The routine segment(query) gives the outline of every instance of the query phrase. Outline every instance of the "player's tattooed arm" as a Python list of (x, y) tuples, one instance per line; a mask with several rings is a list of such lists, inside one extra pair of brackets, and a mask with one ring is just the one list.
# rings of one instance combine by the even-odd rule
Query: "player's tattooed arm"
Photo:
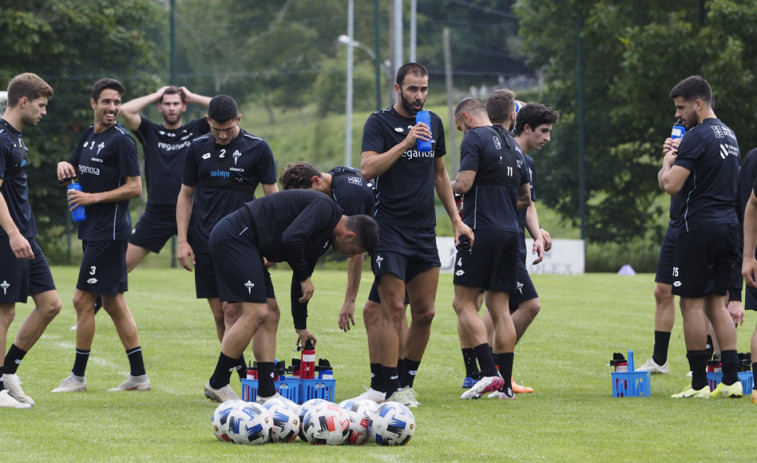
[(523, 208), (527, 207), (531, 204), (531, 200), (530, 183), (524, 183), (519, 187), (518, 192), (518, 202), (517, 209), (519, 210)]
[(472, 186), (476, 176), (476, 172), (471, 170), (463, 170), (458, 173), (454, 181), (451, 182), (452, 187), (454, 192), (464, 194), (468, 192)]

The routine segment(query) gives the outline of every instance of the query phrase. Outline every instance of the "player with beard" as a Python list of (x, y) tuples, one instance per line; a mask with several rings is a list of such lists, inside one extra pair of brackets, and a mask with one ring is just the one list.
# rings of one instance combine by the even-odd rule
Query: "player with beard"
[[(456, 126), (464, 135), (461, 147), (460, 170), (452, 184), (454, 191), (465, 195), (464, 201), (471, 206), (463, 207), (463, 220), (476, 232), (478, 244), (468, 251), (459, 250), (456, 257), (454, 282), (455, 296), (453, 303), (463, 336), (472, 347), (481, 367), (481, 378), (460, 397), (466, 399), (480, 398), (484, 392), (491, 392), (490, 398), (513, 399), (511, 377), (516, 339), (516, 332), (510, 312), (509, 296), (516, 291), (518, 284), (519, 237), (523, 229), (518, 220), (518, 209), (526, 208), (531, 202), (528, 168), (511, 135), (502, 128), (492, 127), (483, 103), (475, 98), (466, 98), (458, 104), (454, 113)], [(487, 340), (487, 330), (478, 313), (477, 299), (482, 288), (485, 292), (486, 306), (494, 324), (493, 353)]]
[[(658, 177), (660, 187), (670, 194), (681, 196), (683, 204), (678, 220), (679, 231), (675, 244), (672, 272), (673, 276), (672, 293), (679, 296), (687, 355), (692, 375), (691, 385), (672, 398), (740, 397), (744, 394), (738, 376), (735, 320), (723, 303), (734, 268), (739, 260), (740, 237), (738, 231), (739, 224), (735, 204), (740, 151), (734, 132), (717, 118), (712, 107), (712, 91), (708, 82), (700, 76), (690, 76), (677, 84), (670, 93), (676, 108), (676, 115), (688, 129), (676, 152), (671, 150), (665, 156)], [(723, 381), (710, 394), (705, 371), (708, 355), (706, 350), (707, 320), (711, 322), (721, 350)]]
[[(378, 293), (381, 303), (381, 366), (386, 398), (412, 406), (418, 406), (413, 382), (429, 339), (440, 267), (435, 234), (436, 216), (434, 202), (434, 189), (453, 224), (455, 243), (461, 234), (474, 235), (469, 227), (463, 223), (456, 209), (453, 193), (443, 157), (446, 153), (443, 126), (440, 118), (431, 112), (431, 127), (415, 123), (415, 115), (423, 108), (428, 90), (428, 71), (418, 63), (408, 63), (399, 68), (394, 88), (398, 99), (390, 108), (372, 114), (365, 123), (362, 142), (361, 173), (365, 179), (375, 179), (374, 216), (380, 227), (378, 250), (372, 255), (372, 268), (378, 284)], [(407, 353), (400, 372), (398, 368), (401, 317), (405, 317), (405, 292), (409, 298), (412, 317), (408, 335)], [(427, 152), (417, 151), (417, 139), (431, 140), (432, 150)]]
[[(209, 131), (209, 125), (204, 117), (182, 124), (182, 117), (187, 108), (187, 104), (196, 104), (207, 108), (211, 97), (194, 94), (184, 87), (166, 86), (159, 89), (154, 93), (134, 99), (123, 105), (120, 114), (125, 126), (136, 135), (143, 147), (145, 176), (147, 191), (147, 202), (144, 213), (133, 230), (127, 250), (126, 259), (128, 272), (132, 270), (151, 252), (159, 253), (167, 241), (177, 233), (176, 224), (176, 201), (181, 185), (181, 175), (187, 150), (191, 140)], [(141, 115), (140, 111), (154, 102), (162, 118), (162, 123), (158, 124)]]

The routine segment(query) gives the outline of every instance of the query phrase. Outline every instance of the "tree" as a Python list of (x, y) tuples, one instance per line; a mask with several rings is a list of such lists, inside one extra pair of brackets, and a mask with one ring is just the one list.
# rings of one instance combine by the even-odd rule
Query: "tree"
[(677, 82), (692, 74), (701, 74), (711, 82), (716, 99), (716, 113), (738, 134), (742, 147), (752, 147), (757, 139), (748, 128), (753, 112), (742, 102), (753, 100), (757, 91), (753, 84), (757, 70), (755, 60), (757, 6), (751, 2), (740, 3), (725, 0), (669, 2), (646, 0), (623, 2), (608, 0), (520, 0), (515, 7), (521, 26), (520, 32), (532, 66), (544, 69), (548, 88), (543, 102), (556, 108), (562, 115), (554, 130), (552, 148), (545, 151), (539, 165), (540, 195), (546, 203), (575, 225), (579, 223), (578, 184), (577, 96), (578, 92), (577, 55), (579, 33), (583, 41), (585, 113), (585, 143), (587, 210), (586, 239), (599, 242), (620, 242), (643, 236), (651, 229), (660, 235), (654, 224), (663, 211), (655, 202), (660, 193), (656, 178), (661, 162), (661, 147), (673, 123), (674, 107), (667, 93)]
[(3, 64), (0, 74), (0, 86), (5, 86), (14, 75), (24, 72), (36, 72), (54, 88), (54, 95), (48, 106), (48, 114), (37, 127), (25, 130), (24, 135), (30, 150), (29, 174), (30, 184), (30, 198), (40, 232), (39, 240), (50, 261), (61, 262), (66, 251), (61, 238), (68, 214), (63, 187), (57, 187), (56, 166), (58, 161), (68, 159), (82, 131), (92, 124), (92, 111), (89, 105), (92, 85), (99, 78), (108, 76), (121, 80), (127, 88), (127, 95), (137, 95), (156, 86), (159, 81), (158, 52), (148, 39), (149, 34), (155, 39), (167, 21), (167, 12), (152, 0), (122, 0), (116, 5), (110, 0), (6, 0), (0, 7), (0, 60)]

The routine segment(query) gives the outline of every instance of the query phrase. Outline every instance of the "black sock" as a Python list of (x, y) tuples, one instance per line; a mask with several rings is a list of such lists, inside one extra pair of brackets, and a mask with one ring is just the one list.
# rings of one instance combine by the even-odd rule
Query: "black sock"
[(19, 348), (14, 344), (12, 344), (7, 353), (4, 363), (5, 365), (3, 370), (4, 374), (16, 374), (17, 369), (27, 352)]
[(652, 357), (655, 363), (661, 366), (667, 362), (667, 358), (669, 346), (670, 336), (671, 338), (671, 332), (659, 331), (654, 331), (654, 348)]
[(91, 350), (83, 350), (76, 348), (75, 362), (72, 371), (73, 374), (80, 377), (84, 377), (87, 365), (88, 359), (90, 355)]
[(221, 352), (214, 372), (209, 381), (211, 387), (215, 389), (219, 389), (229, 384), (229, 378), (238, 360), (225, 355)]
[(484, 343), (472, 349), (478, 362), (481, 367), (480, 377), (497, 376), (497, 370), (488, 343)]
[(503, 387), (499, 390), (504, 391), (508, 389), (508, 388), (512, 389), (511, 380), (513, 367), (514, 357), (514, 353), (501, 353), (499, 354), (494, 354), (494, 360), (496, 364), (499, 369), (499, 372), (504, 381)]
[(726, 385), (731, 385), (739, 380), (738, 375), (739, 364), (738, 355), (736, 350), (725, 350), (721, 352), (722, 372), (723, 373), (722, 382)]
[(757, 363), (752, 363), (753, 383), (753, 389), (756, 390), (757, 390)]
[(402, 364), (401, 374), (400, 381), (401, 387), (408, 387), (412, 388), (415, 377), (421, 361), (416, 361), (405, 358)]
[(235, 368), (240, 378), (240, 380), (242, 379), (246, 379), (247, 375), (247, 366), (246, 364), (244, 355), (243, 354), (239, 357), (237, 365), (236, 364)]
[(370, 387), (376, 391), (385, 392), (381, 367), (381, 363), (370, 363), (371, 379), (371, 383)]
[(479, 377), (479, 373), (478, 365), (476, 362), (476, 355), (473, 348), (461, 348), (465, 369), (466, 373), (466, 377), (468, 377), (477, 380)]
[(258, 396), (265, 397), (270, 397), (277, 393), (273, 379), (274, 373), (274, 362), (257, 362), (258, 370)]
[(400, 384), (398, 371), (398, 367), (389, 367), (382, 365), (381, 367), (386, 396), (387, 400), (395, 392), (400, 388)]
[(711, 359), (714, 353), (714, 345), (713, 340), (711, 335), (707, 335), (706, 347), (707, 357), (708, 360)]
[(138, 376), (145, 375), (146, 373), (144, 364), (143, 359), (141, 346), (138, 346), (131, 349), (126, 350), (126, 354), (130, 364), (131, 376)]
[(708, 385), (708, 382), (706, 376), (706, 369), (708, 357), (708, 354), (706, 350), (688, 350), (686, 355), (692, 372), (692, 376), (691, 387), (696, 390), (699, 390)]

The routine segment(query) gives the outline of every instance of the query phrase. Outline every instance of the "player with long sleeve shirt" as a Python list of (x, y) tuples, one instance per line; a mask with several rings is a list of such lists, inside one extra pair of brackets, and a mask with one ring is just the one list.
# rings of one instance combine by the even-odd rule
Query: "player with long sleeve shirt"
[(126, 302), (125, 293), (129, 287), (125, 258), (126, 249), (131, 230), (129, 199), (140, 196), (142, 187), (136, 145), (131, 136), (116, 120), (125, 90), (122, 84), (114, 79), (104, 78), (95, 83), (90, 103), (94, 113), (94, 124), (85, 131), (69, 161), (58, 163), (58, 180), (73, 178), (78, 175), (82, 191), (68, 190), (68, 199), (70, 208), (85, 207), (87, 219), (79, 223), (79, 237), (82, 241), (84, 250), (74, 301), (77, 314), (76, 343), (76, 355), (72, 372), (53, 392), (86, 391), (84, 375), (95, 331), (94, 303), (98, 295), (102, 298), (103, 306), (113, 320), (126, 351), (131, 367), (130, 377), (113, 391), (136, 390), (150, 390), (151, 386), (145, 371), (136, 325)]
[[(453, 304), (466, 338), (471, 344), (481, 367), (481, 379), (460, 397), (464, 399), (477, 398), (489, 391), (491, 398), (513, 399), (513, 394), (510, 382), (516, 339), (515, 329), (510, 315), (509, 294), (516, 291), (518, 280), (518, 256), (519, 236), (522, 231), (518, 221), (517, 209), (528, 207), (531, 201), (528, 170), (510, 134), (500, 127), (492, 127), (483, 103), (474, 98), (466, 98), (458, 104), (455, 111), (455, 126), (465, 134), (461, 146), (461, 160), (460, 169), (452, 186), (455, 191), (464, 194), (463, 220), (476, 233), (477, 243), (469, 252), (457, 251), (454, 279), (455, 297)], [(494, 324), (493, 358), (487, 339), (486, 327), (478, 314), (476, 302), (481, 289), (486, 290), (485, 299)]]
[[(176, 208), (178, 254), (179, 263), (186, 269), (195, 272), (196, 297), (207, 299), (213, 315), (218, 339), (222, 340), (225, 332), (234, 322), (238, 314), (238, 307), (221, 303), (211, 256), (208, 245), (211, 230), (224, 216), (236, 210), (243, 204), (254, 199), (257, 186), (261, 183), (265, 195), (278, 191), (273, 155), (268, 144), (262, 139), (241, 129), (238, 124), (241, 119), (235, 101), (229, 96), (220, 95), (213, 98), (209, 104), (207, 119), (211, 132), (193, 140), (188, 149), (185, 161), (183, 177)], [(236, 368), (241, 378), (246, 374), (244, 358), (240, 358)], [(278, 312), (272, 286), (269, 292), (270, 302)]]
[[(332, 197), (348, 216), (367, 214), (371, 212), (373, 200), (373, 185), (363, 178), (358, 169), (342, 166), (334, 167), (325, 174), (309, 163), (300, 161), (288, 164), (282, 172), (280, 180), (283, 189), (308, 189), (319, 191)], [(350, 321), (354, 325), (355, 303), (361, 279), (364, 256), (360, 254), (348, 258), (347, 286), (344, 301), (338, 317), (338, 326), (345, 331), (350, 329)], [(292, 305), (292, 315), (295, 329), (298, 334), (298, 343), (303, 344), (309, 339), (316, 343), (317, 339), (307, 328), (307, 305), (296, 301), (301, 297), (299, 284), (294, 277), (291, 284)]]
[(314, 287), (310, 277), (315, 263), (331, 244), (335, 251), (351, 256), (374, 250), (377, 241), (378, 227), (374, 220), (365, 215), (348, 217), (334, 201), (320, 192), (305, 190), (287, 190), (245, 204), (239, 209), (221, 220), (211, 232), (210, 245), (218, 278), (221, 301), (239, 303), (242, 313), (223, 338), (221, 353), (214, 372), (205, 387), (205, 395), (212, 400), (220, 402), (239, 398), (229, 384), (229, 377), (237, 359), (251, 340), (258, 367), (259, 384), (257, 401), (262, 402), (277, 394), (273, 382), (274, 359), (279, 316), (273, 313), (267, 301), (267, 287), (272, 286), (264, 260), (288, 263), (301, 287), (300, 303), (306, 303), (314, 294)]

